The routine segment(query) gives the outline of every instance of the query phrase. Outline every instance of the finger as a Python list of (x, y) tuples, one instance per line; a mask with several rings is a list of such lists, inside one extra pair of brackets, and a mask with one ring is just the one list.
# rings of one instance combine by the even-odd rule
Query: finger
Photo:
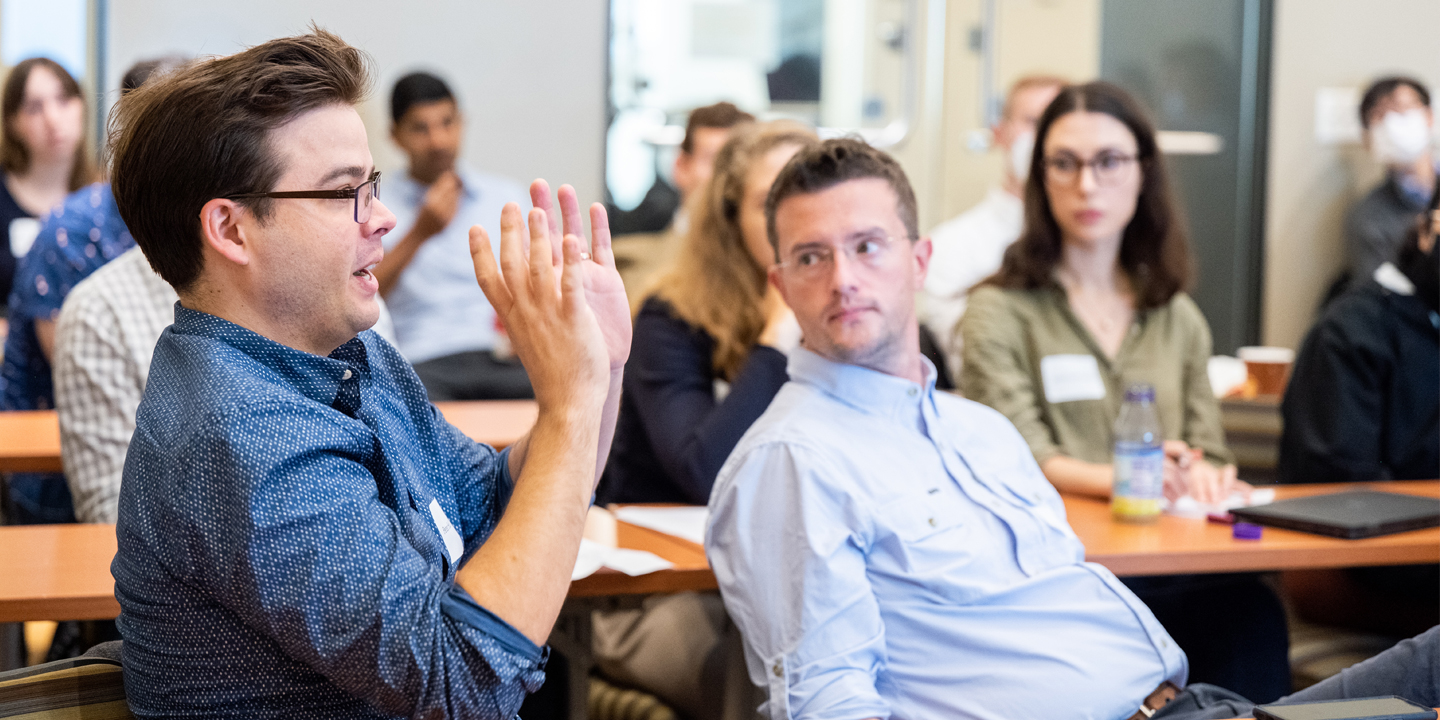
[(503, 319), (507, 315), (513, 302), (508, 289), (497, 265), (488, 233), (479, 225), (473, 225), (469, 231), (469, 247), (477, 281), (490, 304)]
[(539, 208), (533, 208), (529, 214), (529, 226), (532, 237), (529, 256), (531, 291), (535, 296), (553, 299), (556, 280), (554, 267), (552, 263), (551, 242), (549, 236), (547, 213)]
[(501, 217), (501, 243), (500, 262), (501, 270), (513, 303), (534, 294), (526, 291), (528, 285), (528, 265), (524, 250), (525, 244), (525, 223), (518, 204), (511, 202), (503, 207)]
[(560, 213), (556, 212), (552, 195), (548, 183), (542, 179), (537, 179), (530, 185), (530, 193), (533, 206), (540, 209), (544, 210), (548, 219), (549, 237), (557, 244), (553, 251), (552, 263), (559, 264), (561, 259), (558, 245), (563, 237), (560, 225)]
[(608, 268), (615, 268), (615, 258), (613, 253), (611, 233), (608, 224), (608, 215), (602, 203), (593, 203), (590, 208), (591, 236), (591, 254), (594, 261)]
[(573, 235), (567, 235), (562, 239), (561, 248), (563, 262), (560, 285), (562, 309), (568, 314), (581, 311), (586, 305), (583, 283), (583, 263), (580, 239)]
[(563, 184), (558, 191), (558, 197), (563, 223), (563, 235), (575, 235), (581, 242), (582, 254), (585, 250), (585, 244), (583, 239), (585, 235), (576, 192), (570, 184)]

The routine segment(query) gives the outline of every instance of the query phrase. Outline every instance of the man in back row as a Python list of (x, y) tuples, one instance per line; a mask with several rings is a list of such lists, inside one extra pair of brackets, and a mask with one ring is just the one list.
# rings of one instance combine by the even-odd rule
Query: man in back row
[[(1250, 713), (1251, 704), (1233, 693), (1204, 684), (1186, 688), (1187, 658), (1145, 606), (1104, 567), (1083, 562), (1084, 549), (1064, 518), (1064, 506), (1009, 420), (990, 409), (934, 390), (935, 368), (920, 355), (914, 299), (931, 262), (931, 239), (918, 237), (914, 193), (896, 161), (857, 140), (839, 139), (799, 151), (775, 180), (767, 202), (768, 231), (778, 259), (769, 277), (796, 315), (805, 339), (789, 360), (789, 381), (741, 441), (718, 476), (711, 498), (706, 547), (729, 613), (744, 634), (750, 679), (769, 691), (765, 711), (770, 718), (1186, 718), (1233, 717)], [(1430, 706), (1440, 703), (1440, 628), (1285, 700), (1290, 702), (1397, 693)]]
[(589, 500), (614, 427), (622, 369), (630, 343), (629, 315), (601, 208), (591, 208), (594, 258), (581, 253), (581, 214), (572, 188), (560, 188), (564, 242), (545, 183), (534, 183), (528, 224), (517, 205), (506, 205), (501, 218), (503, 273), (483, 227), (471, 229), (473, 269), (534, 380), (540, 416), (530, 434), (502, 452), (473, 442), (440, 418), (412, 369), (392, 346), (368, 329), (378, 318), (376, 267), (395, 218), (381, 201), (364, 126), (354, 107), (369, 89), (367, 58), (335, 36), (319, 30), (186, 67), (122, 99), (115, 111), (114, 192), (119, 210), (148, 261), (178, 294), (174, 322), (157, 343), (123, 475), (114, 564), (128, 703), (137, 717), (513, 717), (524, 695), (543, 682), (544, 644), (568, 589)]
[(505, 178), (465, 169), (458, 161), (465, 119), (447, 83), (432, 74), (416, 71), (397, 80), (391, 96), (392, 138), (408, 157), (408, 173), (387, 181), (387, 196), (397, 218), (396, 230), (384, 239), (385, 257), (373, 272), (394, 318), (398, 345), (434, 401), (531, 398), (534, 394), (524, 368), (509, 350), (503, 325), (476, 285), (468, 254), (468, 229), (477, 224), (494, 233), (504, 204), (526, 202), (525, 189)]

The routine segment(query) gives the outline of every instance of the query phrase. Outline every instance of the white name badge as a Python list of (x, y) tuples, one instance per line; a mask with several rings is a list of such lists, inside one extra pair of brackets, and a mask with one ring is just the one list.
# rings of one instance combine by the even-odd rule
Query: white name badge
[(1041, 372), (1045, 395), (1047, 402), (1054, 404), (1080, 400), (1097, 400), (1106, 398), (1106, 389), (1095, 356), (1087, 354), (1064, 354), (1047, 356), (1041, 359)]
[(18, 259), (24, 257), (32, 246), (42, 227), (40, 221), (34, 218), (23, 217), (12, 220), (8, 228), (10, 249), (12, 256)]
[(428, 507), (443, 540), (452, 565), (457, 562), (463, 553), (463, 543), (457, 531), (448, 519), (437, 500), (433, 500)]

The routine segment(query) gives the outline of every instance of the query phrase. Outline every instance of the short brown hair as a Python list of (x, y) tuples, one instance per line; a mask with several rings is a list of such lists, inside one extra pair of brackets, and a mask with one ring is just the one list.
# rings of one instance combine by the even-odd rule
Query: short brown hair
[[(50, 72), (58, 79), (66, 98), (80, 98), (83, 107), (84, 99), (80, 86), (64, 68), (54, 61), (42, 56), (21, 61), (10, 71), (0, 95), (0, 125), (4, 126), (0, 133), (0, 167), (11, 174), (22, 174), (29, 170), (31, 160), (30, 151), (21, 141), (13, 126), (13, 120), (19, 112), (24, 100), (25, 89), (31, 74), (36, 68), (43, 68)], [(82, 140), (77, 147), (68, 182), (68, 189), (72, 192), (97, 180), (96, 168), (82, 134)]]
[(1006, 249), (999, 272), (979, 284), (1012, 289), (1035, 289), (1055, 285), (1053, 272), (1063, 256), (1061, 230), (1053, 215), (1045, 186), (1046, 170), (1044, 148), (1049, 131), (1061, 117), (1074, 112), (1106, 113), (1126, 126), (1137, 141), (1138, 161), (1143, 175), (1134, 215), (1123, 231), (1118, 261), (1134, 287), (1137, 309), (1146, 310), (1162, 306), (1191, 283), (1192, 263), (1183, 216), (1171, 190), (1165, 165), (1157, 144), (1154, 127), (1137, 101), (1116, 85), (1101, 81), (1066, 87), (1046, 109), (1038, 123), (1030, 171), (1024, 191), (1024, 228), (1019, 239)]
[(723, 101), (711, 105), (695, 108), (688, 116), (685, 135), (680, 146), (682, 152), (688, 154), (694, 151), (694, 136), (697, 128), (727, 129), (755, 122), (756, 118), (751, 114), (740, 109), (732, 103)]
[[(335, 104), (355, 105), (368, 93), (371, 76), (368, 57), (333, 34), (316, 28), (309, 34), (274, 40), (233, 55), (201, 61), (152, 81), (122, 97), (111, 119), (113, 192), (121, 215), (154, 270), (179, 292), (190, 287), (202, 271), (201, 208), (212, 199), (272, 190), (285, 170), (270, 146), (270, 132), (305, 112)], [(265, 198), (237, 200), (263, 221), (271, 211), (271, 201)]]
[(897, 211), (911, 241), (918, 238), (918, 211), (914, 192), (902, 168), (891, 156), (858, 138), (845, 137), (826, 140), (804, 148), (789, 161), (777, 177), (767, 198), (766, 208), (767, 234), (779, 262), (779, 243), (776, 228), (776, 210), (782, 201), (792, 196), (820, 192), (847, 181), (872, 178), (884, 179), (897, 196)]

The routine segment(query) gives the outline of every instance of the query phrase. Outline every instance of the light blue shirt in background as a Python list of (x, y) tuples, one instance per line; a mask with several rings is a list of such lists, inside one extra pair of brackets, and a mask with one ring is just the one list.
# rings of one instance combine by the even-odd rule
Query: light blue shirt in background
[[(493, 349), (496, 343), (495, 314), (477, 283), (469, 251), (468, 231), (476, 223), (485, 228), (498, 254), (500, 237), (499, 228), (501, 211), (506, 202), (517, 202), (524, 211), (530, 207), (527, 190), (506, 178), (456, 168), (464, 187), (455, 217), (443, 231), (425, 241), (385, 299), (393, 319), (398, 348), (412, 364), (469, 351)], [(397, 226), (383, 239), (387, 253), (411, 230), (428, 189), (406, 173), (395, 173), (384, 178), (381, 199), (397, 218)]]
[(1183, 685), (1189, 668), (1185, 656), (1147, 608), (1105, 568), (1083, 561), (1084, 548), (1065, 520), (1062, 500), (1041, 473), (1024, 441), (1005, 416), (976, 403), (934, 391), (934, 367), (925, 386), (853, 365), (836, 364), (802, 348), (790, 354), (789, 381), (741, 441), (719, 474), (711, 497), (706, 549), (730, 614), (743, 632), (751, 680), (769, 690), (764, 713), (773, 718), (1119, 718), (1129, 716), (1164, 679)]

